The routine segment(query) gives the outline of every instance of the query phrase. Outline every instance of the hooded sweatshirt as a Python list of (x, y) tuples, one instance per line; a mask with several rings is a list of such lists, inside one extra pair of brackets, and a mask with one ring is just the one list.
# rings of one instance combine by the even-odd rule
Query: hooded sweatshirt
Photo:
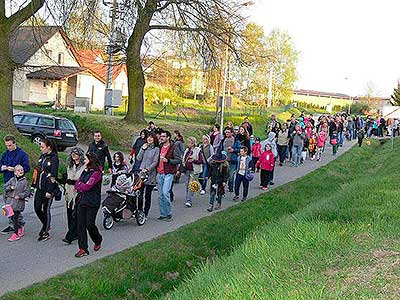
[(278, 155), (276, 142), (275, 140), (276, 134), (274, 132), (270, 132), (268, 135), (268, 137), (264, 142), (263, 140), (262, 149), (265, 149), (265, 147), (267, 143), (270, 144), (272, 153), (273, 153), (274, 157), (276, 157)]
[[(19, 164), (23, 167), (25, 173), (29, 173), (30, 171), (30, 167), (29, 158), (27, 154), (20, 148), (16, 146), (16, 149), (12, 151), (6, 150), (2, 155), (0, 161), (0, 167), (4, 165), (10, 167), (14, 167)], [(14, 175), (13, 171), (4, 170), (6, 171), (1, 171), (1, 173), (4, 173), (4, 183), (8, 182)]]

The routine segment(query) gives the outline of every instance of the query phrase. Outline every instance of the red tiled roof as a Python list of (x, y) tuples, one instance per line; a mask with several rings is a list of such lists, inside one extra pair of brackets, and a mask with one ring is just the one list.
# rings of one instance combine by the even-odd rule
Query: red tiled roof
[[(75, 51), (79, 57), (82, 65), (87, 68), (95, 74), (98, 79), (105, 83), (107, 78), (107, 69), (108, 67), (106, 62), (107, 58), (106, 54), (101, 50), (86, 50), (80, 49)], [(114, 80), (118, 77), (122, 70), (126, 70), (126, 65), (124, 64), (113, 65), (112, 74), (112, 80)], [(95, 61), (99, 56), (103, 59), (104, 63), (99, 63)]]

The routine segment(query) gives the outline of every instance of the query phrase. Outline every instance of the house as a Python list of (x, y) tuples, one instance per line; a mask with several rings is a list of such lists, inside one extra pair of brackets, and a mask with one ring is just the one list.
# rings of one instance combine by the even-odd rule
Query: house
[[(88, 60), (81, 56), (81, 52), (76, 50), (61, 27), (55, 26), (22, 26), (15, 33), (10, 43), (11, 55), (18, 68), (14, 71), (13, 90), (13, 103), (29, 103), (54, 102), (58, 107), (73, 106), (75, 97), (84, 97), (90, 99), (91, 109), (103, 109), (104, 103), (105, 83), (104, 74), (88, 65)], [(117, 87), (124, 88), (123, 83), (127, 83), (126, 72), (119, 72), (113, 83)], [(98, 63), (106, 68), (103, 61)]]

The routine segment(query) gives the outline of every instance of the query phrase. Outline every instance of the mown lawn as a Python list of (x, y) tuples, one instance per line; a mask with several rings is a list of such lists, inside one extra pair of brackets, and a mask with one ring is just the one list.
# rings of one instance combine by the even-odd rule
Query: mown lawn
[[(374, 144), (353, 149), (328, 165), (294, 182), (280, 187), (255, 199), (231, 208), (148, 242), (74, 270), (23, 290), (5, 295), (1, 299), (220, 299), (396, 299), (398, 294), (400, 250), (399, 236), (400, 208), (398, 178), (397, 171), (400, 165), (396, 151), (392, 151), (389, 145)], [(400, 143), (396, 140), (395, 149), (400, 147)]]

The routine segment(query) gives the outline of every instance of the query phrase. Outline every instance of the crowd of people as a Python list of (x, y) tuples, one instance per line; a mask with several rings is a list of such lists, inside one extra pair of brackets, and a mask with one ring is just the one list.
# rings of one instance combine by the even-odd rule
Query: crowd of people
[[(237, 126), (230, 122), (222, 129), (216, 124), (210, 133), (203, 134), (200, 142), (192, 136), (185, 139), (179, 131), (170, 132), (157, 127), (152, 121), (133, 142), (129, 157), (125, 158), (123, 153), (119, 151), (111, 154), (99, 131), (94, 132), (93, 141), (86, 152), (77, 146), (70, 151), (66, 164), (66, 173), (59, 176), (59, 158), (54, 141), (47, 139), (42, 141), (40, 149), (42, 153), (33, 172), (31, 184), (24, 175), (31, 171), (28, 155), (16, 145), (15, 136), (7, 135), (4, 139), (7, 150), (3, 153), (0, 162), (4, 180), (4, 203), (13, 209), (9, 217), (9, 226), (0, 232), (12, 235), (7, 239), (11, 242), (19, 240), (24, 234), (24, 225), (23, 212), (28, 198), (33, 197), (34, 210), (42, 226), (38, 236), (38, 241), (47, 241), (50, 237), (51, 223), (51, 207), (53, 200), (63, 199), (66, 205), (67, 227), (64, 242), (69, 244), (78, 239), (78, 251), (74, 256), (81, 257), (89, 254), (88, 233), (94, 244), (93, 251), (100, 251), (103, 239), (96, 225), (96, 217), (101, 206), (101, 194), (104, 174), (111, 174), (111, 186), (115, 185), (119, 175), (131, 172), (143, 172), (147, 174), (147, 179), (141, 187), (138, 197), (138, 209), (148, 216), (152, 203), (153, 191), (158, 189), (159, 220), (173, 221), (172, 203), (174, 199), (174, 186), (183, 176), (186, 189), (184, 205), (188, 208), (192, 207), (196, 191), (203, 196), (209, 191), (208, 212), (221, 209), (223, 198), (230, 192), (233, 201), (247, 201), (250, 183), (258, 172), (260, 177), (260, 188), (265, 191), (274, 183), (274, 170), (287, 163), (296, 168), (307, 159), (320, 161), (326, 153), (325, 149), (328, 143), (332, 146), (332, 155), (336, 155), (345, 140), (357, 139), (360, 147), (365, 136), (369, 137), (374, 134), (381, 137), (384, 133), (398, 132), (398, 127), (393, 120), (385, 121), (382, 117), (376, 120), (343, 114), (314, 116), (302, 114), (299, 116), (293, 115), (286, 122), (280, 123), (273, 114), (265, 129), (266, 140), (256, 135), (247, 116), (241, 125)], [(192, 182), (198, 182), (199, 190), (192, 189)], [(65, 190), (62, 196), (60, 185), (65, 186)]]

